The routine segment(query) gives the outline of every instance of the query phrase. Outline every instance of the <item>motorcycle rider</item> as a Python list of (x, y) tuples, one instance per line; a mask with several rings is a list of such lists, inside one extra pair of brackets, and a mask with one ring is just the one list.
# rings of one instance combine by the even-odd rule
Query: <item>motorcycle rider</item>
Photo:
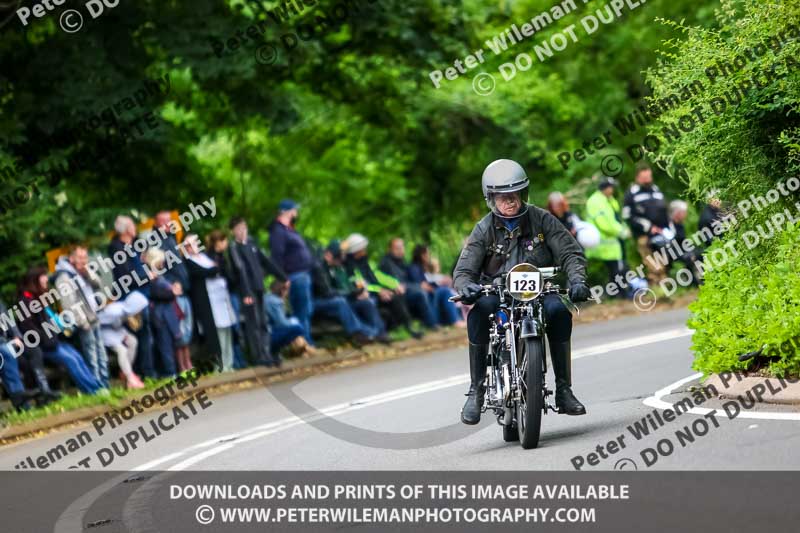
[[(586, 261), (580, 246), (567, 229), (549, 212), (527, 203), (529, 180), (522, 166), (513, 160), (499, 159), (487, 166), (481, 179), (484, 197), (491, 212), (478, 222), (466, 242), (454, 270), (454, 287), (464, 303), (476, 303), (467, 317), (471, 383), (461, 415), (462, 423), (473, 425), (479, 422), (484, 398), (490, 322), (488, 317), (499, 307), (499, 298), (495, 295), (482, 295), (480, 282), (487, 283), (499, 274), (506, 272), (519, 263), (526, 262), (538, 267), (559, 266), (566, 272), (570, 284), (569, 295), (573, 303), (589, 300), (590, 292), (586, 282)], [(572, 315), (557, 294), (545, 296), (543, 304), (547, 327), (547, 334), (556, 381), (556, 405), (560, 413), (575, 415), (585, 414), (585, 408), (572, 394), (570, 372)]]

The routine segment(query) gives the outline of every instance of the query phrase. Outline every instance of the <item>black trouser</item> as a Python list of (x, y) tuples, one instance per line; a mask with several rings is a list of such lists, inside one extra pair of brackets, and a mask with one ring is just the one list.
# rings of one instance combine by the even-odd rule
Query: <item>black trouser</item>
[(410, 327), (411, 323), (411, 317), (403, 295), (393, 294), (391, 299), (387, 302), (379, 299), (379, 305), (381, 309), (385, 314), (386, 325), (388, 329), (393, 329), (401, 326), (406, 327)]
[(692, 274), (691, 286), (699, 286), (702, 282), (702, 272), (699, 272), (695, 262), (702, 262), (702, 256), (698, 257), (699, 256), (693, 253), (685, 253), (680, 256), (674, 262), (670, 264), (670, 268), (675, 262), (680, 262), (684, 264), (686, 269)]
[(242, 300), (242, 313), (244, 317), (244, 328), (245, 336), (251, 361), (255, 364), (269, 364), (274, 362), (270, 350), (270, 338), (267, 319), (264, 312), (263, 300), (264, 296), (263, 292), (255, 292), (253, 296), (253, 305), (247, 305)]
[[(544, 312), (546, 323), (546, 332), (550, 342), (564, 342), (570, 340), (572, 327), (572, 316), (558, 295), (554, 294), (544, 296)], [(481, 297), (470, 311), (467, 320), (468, 337), (471, 344), (489, 344), (489, 330), (490, 326), (489, 315), (496, 312), (499, 306), (499, 298), (493, 295)]]
[[(603, 263), (605, 264), (608, 274), (609, 283), (620, 285), (616, 279), (619, 276), (624, 279), (627, 271), (627, 266), (623, 260), (604, 260)], [(624, 297), (630, 297), (631, 289), (629, 285), (624, 289), (621, 289), (621, 292), (612, 297)]]

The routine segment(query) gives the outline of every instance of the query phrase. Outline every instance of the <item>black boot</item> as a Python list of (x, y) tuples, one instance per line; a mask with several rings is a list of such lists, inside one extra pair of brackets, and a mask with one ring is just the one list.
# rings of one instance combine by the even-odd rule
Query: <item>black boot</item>
[(469, 348), (470, 372), (471, 382), (467, 398), (461, 412), (461, 421), (465, 424), (474, 425), (479, 423), (484, 400), (487, 363), (488, 345), (478, 345), (470, 343)]
[(557, 409), (560, 414), (577, 415), (584, 415), (586, 412), (585, 408), (577, 399), (573, 394), (571, 388), (571, 344), (569, 340), (565, 342), (550, 342), (551, 358), (556, 379), (556, 392), (555, 396)]
[(32, 407), (29, 403), (30, 395), (25, 392), (20, 393), (9, 393), (8, 395), (12, 405), (17, 411), (27, 411)]
[(43, 404), (46, 404), (61, 398), (59, 393), (52, 391), (43, 368), (33, 368), (33, 375), (38, 388), (40, 392)]

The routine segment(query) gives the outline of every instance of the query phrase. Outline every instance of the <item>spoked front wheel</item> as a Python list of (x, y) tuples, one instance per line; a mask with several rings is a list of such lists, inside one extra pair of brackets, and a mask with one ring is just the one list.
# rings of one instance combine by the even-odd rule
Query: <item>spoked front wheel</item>
[(523, 351), (520, 388), (520, 400), (517, 410), (517, 426), (519, 433), (520, 444), (525, 449), (537, 448), (539, 441), (542, 415), (544, 407), (544, 373), (543, 369), (544, 353), (544, 345), (541, 338), (524, 339), (522, 346)]

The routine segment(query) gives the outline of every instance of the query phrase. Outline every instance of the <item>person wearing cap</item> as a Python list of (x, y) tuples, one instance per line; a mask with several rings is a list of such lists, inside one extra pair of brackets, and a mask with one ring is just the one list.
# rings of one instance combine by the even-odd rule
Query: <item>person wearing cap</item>
[(285, 273), (271, 260), (248, 234), (247, 222), (241, 217), (233, 217), (229, 224), (234, 239), (228, 248), (231, 267), (230, 272), (232, 287), (241, 303), (241, 311), (244, 318), (244, 330), (250, 356), (256, 365), (273, 366), (280, 366), (281, 360), (278, 354), (272, 354), (270, 348), (269, 327), (264, 307), (264, 279), (267, 272), (282, 282), (288, 279)]
[[(466, 402), (461, 413), (461, 422), (471, 425), (479, 423), (484, 398), (489, 338), (490, 316), (496, 312), (500, 303), (496, 295), (483, 295), (481, 283), (489, 283), (522, 262), (540, 267), (559, 266), (565, 272), (569, 282), (569, 297), (574, 302), (587, 301), (591, 295), (586, 282), (586, 261), (580, 245), (565, 227), (549, 212), (527, 203), (529, 180), (522, 166), (513, 160), (501, 159), (488, 164), (482, 176), (482, 190), (490, 213), (477, 223), (464, 245), (454, 270), (453, 283), (463, 302), (474, 305), (467, 318), (471, 380)], [(556, 293), (544, 296), (543, 305), (546, 321), (546, 330), (556, 381), (556, 405), (560, 414), (583, 415), (587, 411), (571, 391), (571, 345), (572, 315)]]
[(586, 219), (596, 227), (600, 234), (600, 241), (598, 245), (585, 251), (587, 258), (602, 261), (606, 267), (610, 283), (614, 283), (617, 275), (624, 275), (627, 270), (623, 257), (623, 241), (630, 237), (630, 230), (622, 223), (619, 203), (614, 195), (618, 182), (612, 177), (603, 177), (598, 184), (598, 189), (588, 198), (585, 208)]
[(410, 314), (404, 298), (405, 290), (402, 284), (392, 277), (378, 270), (373, 270), (368, 259), (368, 238), (355, 232), (341, 243), (342, 252), (346, 254), (345, 265), (347, 273), (357, 286), (366, 290), (378, 305), (385, 310), (389, 320), (388, 327), (404, 326), (413, 338), (422, 338), (422, 333), (412, 328)]
[(313, 305), (311, 271), (313, 267), (313, 256), (309, 247), (303, 238), (296, 230), (299, 206), (294, 200), (286, 199), (280, 202), (278, 206), (278, 214), (269, 227), (271, 258), (286, 274), (290, 282), (289, 295), (289, 300), (293, 314), (297, 318), (304, 329), (303, 335), (308, 343), (313, 345), (311, 337), (311, 319), (313, 312)]

